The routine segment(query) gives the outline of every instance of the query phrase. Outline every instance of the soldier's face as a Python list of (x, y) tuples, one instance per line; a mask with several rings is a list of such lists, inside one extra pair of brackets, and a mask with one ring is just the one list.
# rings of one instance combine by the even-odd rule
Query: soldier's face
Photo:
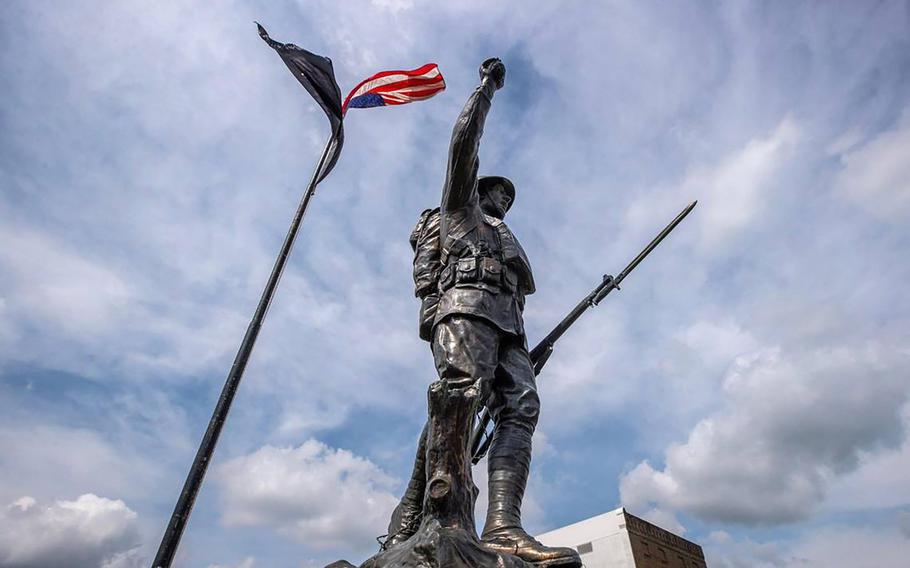
[(481, 200), (481, 207), (485, 213), (492, 215), (498, 218), (503, 218), (511, 203), (511, 199), (509, 195), (501, 184), (496, 184), (483, 193)]

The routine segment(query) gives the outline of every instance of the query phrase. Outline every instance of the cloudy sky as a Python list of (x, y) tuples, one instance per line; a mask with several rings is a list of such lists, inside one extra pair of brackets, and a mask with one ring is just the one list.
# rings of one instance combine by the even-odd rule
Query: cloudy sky
[(607, 272), (617, 272), (681, 207), (698, 198), (694, 213), (611, 297), (567, 334), (540, 380), (542, 411), (525, 514), (528, 530), (542, 532), (622, 506), (705, 545), (711, 567), (897, 566), (910, 550), (910, 301), (908, 297), (910, 228), (910, 8), (906, 2), (591, 2), (510, 2), (325, 1), (298, 2), (2, 2), (0, 9), (0, 567), (124, 568), (148, 566), (294, 209), (328, 133), (326, 119), (255, 31), (258, 19), (274, 37), (331, 57), (343, 92), (374, 72), (438, 62), (449, 87), (434, 99), (405, 107), (351, 111), (342, 159), (316, 195), (247, 372), (178, 555), (179, 566), (209, 568), (318, 567), (342, 557), (357, 563), (370, 555), (407, 478), (434, 371), (427, 345), (417, 338), (408, 235), (420, 211), (439, 203), (450, 129), (486, 57), (501, 56), (508, 69), (506, 87), (497, 95), (481, 150), (481, 172), (509, 175), (519, 192), (508, 220), (534, 263), (539, 292), (527, 301), (528, 337), (533, 344)]

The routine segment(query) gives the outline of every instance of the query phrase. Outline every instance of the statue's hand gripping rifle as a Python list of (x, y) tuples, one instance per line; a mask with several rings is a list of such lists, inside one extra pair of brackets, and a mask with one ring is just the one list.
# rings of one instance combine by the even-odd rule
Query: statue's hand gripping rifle
[[(589, 294), (542, 340), (529, 353), (534, 370), (535, 376), (539, 374), (553, 352), (556, 341), (564, 334), (587, 309), (597, 306), (613, 289), (619, 289), (620, 284), (655, 247), (687, 216), (698, 202), (694, 200), (668, 224), (616, 277), (604, 275), (602, 282)], [(493, 436), (495, 425), (491, 428), (492, 416), (488, 408), (484, 407), (479, 414), (472, 437), (472, 460), (475, 464), (486, 455)]]

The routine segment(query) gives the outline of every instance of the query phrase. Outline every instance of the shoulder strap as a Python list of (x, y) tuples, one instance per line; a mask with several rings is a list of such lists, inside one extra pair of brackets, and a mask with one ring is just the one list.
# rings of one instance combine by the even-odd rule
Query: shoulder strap
[[(451, 254), (453, 245), (458, 245), (462, 238), (475, 229), (476, 226), (469, 224), (461, 224), (457, 230), (449, 233), (445, 241), (440, 243), (441, 249), (441, 261), (443, 265), (447, 265)], [(469, 242), (468, 246), (471, 246)]]

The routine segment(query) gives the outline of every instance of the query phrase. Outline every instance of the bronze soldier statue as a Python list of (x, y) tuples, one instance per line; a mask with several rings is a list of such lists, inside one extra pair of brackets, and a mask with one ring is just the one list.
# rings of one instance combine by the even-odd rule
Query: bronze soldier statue
[[(532, 435), (538, 421), (539, 399), (523, 326), (522, 314), (526, 296), (535, 291), (534, 278), (524, 250), (502, 219), (515, 199), (515, 187), (507, 178), (496, 176), (478, 177), (478, 147), (494, 93), (504, 85), (505, 66), (496, 58), (485, 61), (480, 68), (481, 84), (469, 98), (454, 127), (450, 147), (446, 179), (440, 209), (424, 211), (410, 239), (415, 252), (414, 275), (417, 296), (421, 299), (420, 336), (430, 342), (439, 377), (456, 386), (479, 382), (497, 425), (488, 456), (489, 506), (481, 539), (484, 547), (494, 552), (512, 554), (540, 566), (580, 566), (579, 555), (571, 548), (548, 548), (529, 536), (522, 527), (520, 509), (529, 473)], [(393, 515), (385, 549), (405, 541), (419, 528), (426, 483), (426, 427), (420, 439), (414, 470), (408, 488)]]

